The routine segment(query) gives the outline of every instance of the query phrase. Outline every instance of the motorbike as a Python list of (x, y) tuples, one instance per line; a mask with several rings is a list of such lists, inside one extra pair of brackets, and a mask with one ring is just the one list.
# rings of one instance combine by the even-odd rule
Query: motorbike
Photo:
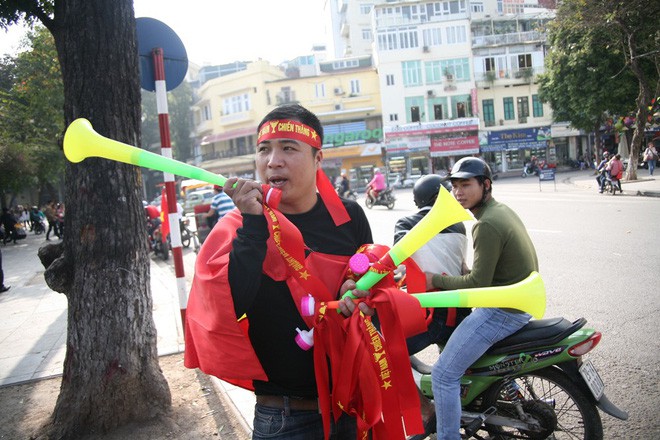
[(523, 168), (521, 175), (522, 178), (525, 178), (530, 175), (539, 175), (539, 167), (535, 166), (534, 166), (530, 163), (526, 163)]
[(6, 244), (12, 241), (15, 243), (19, 240), (25, 239), (28, 236), (22, 223), (16, 223), (13, 230), (7, 231), (3, 227), (3, 231), (1, 235), (3, 244)]
[(40, 219), (32, 222), (32, 230), (36, 236), (37, 235), (38, 235), (46, 232), (46, 228), (42, 220)]
[(621, 183), (619, 178), (611, 176), (609, 173), (605, 173), (604, 175), (605, 181), (603, 187), (604, 193), (609, 194), (615, 195), (617, 190), (622, 194), (622, 188)]
[(340, 185), (336, 185), (338, 186), (335, 186), (335, 190), (340, 197), (343, 197), (347, 199), (354, 200), (354, 202), (357, 198), (357, 194), (351, 189), (350, 189), (344, 194), (342, 194), (342, 190)]
[(370, 209), (374, 206), (386, 206), (391, 211), (394, 207), (396, 199), (393, 193), (393, 187), (388, 187), (380, 192), (375, 200), (369, 195), (369, 188), (367, 186), (365, 203), (366, 207)]
[[(522, 329), (497, 343), (468, 370), (461, 380), (461, 392), (462, 414), (461, 418), (462, 438), (491, 439), (521, 438), (526, 439), (571, 439), (594, 440), (604, 438), (600, 411), (625, 421), (629, 415), (610, 401), (604, 393), (604, 384), (592, 362), (583, 357), (599, 344), (602, 334), (594, 329), (584, 327), (587, 322), (584, 318), (571, 322), (563, 318), (532, 320)], [(431, 366), (411, 355), (414, 379), (420, 391), (429, 399), (433, 398), (431, 383)], [(408, 437), (408, 440), (422, 440), (436, 431), (435, 419), (425, 425), (426, 433)]]
[(181, 238), (181, 242), (183, 247), (188, 248), (190, 244), (193, 239), (193, 232), (189, 228), (190, 219), (187, 217), (185, 217), (179, 221), (180, 227)]
[(160, 257), (161, 259), (165, 261), (169, 259), (170, 242), (169, 235), (164, 242), (163, 240), (162, 233), (162, 226), (159, 221), (159, 223), (152, 227), (148, 234), (149, 242), (149, 246), (150, 250), (154, 252), (155, 255)]

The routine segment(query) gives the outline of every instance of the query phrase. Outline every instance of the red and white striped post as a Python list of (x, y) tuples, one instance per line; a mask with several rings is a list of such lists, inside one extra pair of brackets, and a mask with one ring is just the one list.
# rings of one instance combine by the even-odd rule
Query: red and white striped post
[[(173, 174), (165, 172), (164, 178), (167, 202), (167, 212), (170, 228), (170, 234), (175, 270), (181, 317), (184, 330), (185, 328), (185, 318), (188, 296), (182, 254), (182, 246), (177, 207), (177, 199), (174, 178)], [(168, 108), (166, 89), (165, 73), (162, 48), (155, 48), (152, 52), (154, 67), (155, 88), (161, 144), (161, 155), (169, 158), (173, 157), (170, 139)]]

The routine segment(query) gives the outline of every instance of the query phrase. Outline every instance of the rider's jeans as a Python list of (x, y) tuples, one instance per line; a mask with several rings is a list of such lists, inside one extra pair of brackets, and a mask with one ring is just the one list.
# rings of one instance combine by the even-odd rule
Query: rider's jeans
[(476, 308), (455, 330), (443, 350), (432, 371), (432, 384), (437, 420), (437, 440), (460, 440), (461, 403), (460, 398), (460, 379), (468, 368), (487, 351), (490, 346), (523, 327), (531, 318), (530, 314), (509, 312), (496, 308)]

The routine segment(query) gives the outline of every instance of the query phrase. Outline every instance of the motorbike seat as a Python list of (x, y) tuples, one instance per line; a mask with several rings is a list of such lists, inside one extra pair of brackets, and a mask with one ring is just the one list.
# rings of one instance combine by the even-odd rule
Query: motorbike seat
[(487, 352), (489, 354), (503, 354), (515, 351), (527, 350), (532, 348), (555, 344), (568, 336), (583, 327), (587, 322), (585, 318), (580, 318), (572, 323), (564, 318), (558, 317), (538, 320), (532, 320), (520, 330), (494, 344)]

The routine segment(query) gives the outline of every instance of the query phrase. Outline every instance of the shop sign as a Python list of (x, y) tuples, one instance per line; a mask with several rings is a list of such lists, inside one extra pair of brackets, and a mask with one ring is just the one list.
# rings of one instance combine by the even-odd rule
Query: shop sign
[(367, 129), (359, 131), (343, 132), (324, 135), (324, 147), (349, 145), (354, 144), (362, 144), (368, 142), (380, 142), (383, 137), (383, 132), (382, 128), (376, 128), (372, 130)]
[(542, 126), (542, 127), (497, 131), (488, 131), (488, 141), (487, 145), (481, 144), (481, 152), (489, 152), (506, 150), (529, 149), (537, 149), (546, 148), (551, 137), (551, 133), (550, 126)]
[(384, 127), (383, 130), (387, 139), (415, 136), (438, 134), (455, 132), (460, 131), (465, 131), (478, 130), (478, 126), (479, 122), (478, 118), (460, 118), (462, 119), (435, 121), (429, 122), (415, 123)]
[(396, 140), (387, 142), (385, 143), (388, 153), (401, 152), (406, 152), (427, 151), (430, 147), (431, 141), (429, 136), (422, 136), (420, 137), (409, 137), (397, 138)]
[(452, 138), (432, 138), (430, 150), (432, 158), (433, 157), (466, 155), (479, 153), (479, 140), (477, 136), (466, 136), (468, 137)]

